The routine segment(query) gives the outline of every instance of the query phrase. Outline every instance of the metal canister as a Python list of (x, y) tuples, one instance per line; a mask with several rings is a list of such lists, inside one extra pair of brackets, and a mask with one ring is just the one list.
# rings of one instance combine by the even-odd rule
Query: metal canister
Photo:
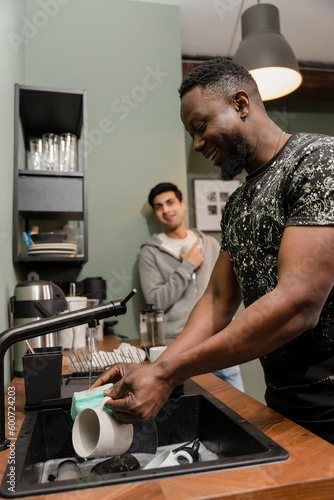
[[(64, 293), (56, 284), (47, 281), (34, 280), (18, 283), (15, 288), (15, 294), (10, 300), (10, 304), (14, 326), (27, 323), (43, 318), (55, 315), (68, 309)], [(57, 346), (57, 332), (56, 332), (33, 338), (29, 340), (30, 344), (33, 348), (46, 347), (53, 347)], [(14, 362), (13, 366), (15, 375), (22, 375), (23, 371), (22, 358), (26, 351), (26, 347), (24, 342), (19, 342), (14, 345)]]

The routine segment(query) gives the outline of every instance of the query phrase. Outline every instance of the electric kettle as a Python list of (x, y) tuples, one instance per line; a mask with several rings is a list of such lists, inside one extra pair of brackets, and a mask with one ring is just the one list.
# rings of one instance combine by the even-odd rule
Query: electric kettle
[[(68, 309), (64, 292), (54, 283), (48, 281), (31, 280), (16, 284), (14, 296), (10, 298), (10, 307), (13, 318), (14, 326), (35, 321), (42, 318), (46, 318), (57, 314)], [(28, 340), (32, 348), (47, 347), (53, 347), (57, 346), (57, 332), (54, 332)], [(14, 375), (21, 375), (23, 372), (22, 357), (26, 351), (26, 347), (24, 342), (19, 342), (14, 345)]]

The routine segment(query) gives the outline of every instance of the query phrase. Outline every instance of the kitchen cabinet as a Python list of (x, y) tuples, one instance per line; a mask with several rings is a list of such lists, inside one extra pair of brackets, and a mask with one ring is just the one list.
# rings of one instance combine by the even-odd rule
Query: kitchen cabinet
[[(87, 196), (88, 192), (87, 173), (87, 98), (85, 90), (69, 90), (28, 86), (15, 84), (14, 136), (14, 190), (13, 213), (13, 262), (34, 265), (51, 265), (55, 262), (72, 265), (83, 265), (88, 259)], [(75, 171), (60, 171), (57, 167), (53, 170), (31, 170), (30, 157), (30, 139), (41, 138), (44, 133), (53, 133), (59, 136), (63, 133), (76, 134), (76, 167)], [(29, 256), (24, 240), (23, 235), (31, 230), (33, 226), (39, 226), (39, 232), (60, 232), (65, 225), (68, 236), (66, 242), (78, 244), (78, 252), (71, 256), (61, 251), (36, 252)]]

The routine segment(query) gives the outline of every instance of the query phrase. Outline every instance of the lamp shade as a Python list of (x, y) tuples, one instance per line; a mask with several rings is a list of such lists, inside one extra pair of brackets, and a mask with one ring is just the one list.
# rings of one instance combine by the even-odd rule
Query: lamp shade
[(247, 68), (257, 83), (262, 99), (267, 100), (278, 98), (290, 93), (298, 88), (302, 81), (302, 77), (299, 71), (298, 63), (290, 46), (280, 32), (279, 12), (276, 6), (269, 4), (258, 4), (244, 11), (241, 19), (242, 29), (242, 40), (234, 57), (233, 60)]

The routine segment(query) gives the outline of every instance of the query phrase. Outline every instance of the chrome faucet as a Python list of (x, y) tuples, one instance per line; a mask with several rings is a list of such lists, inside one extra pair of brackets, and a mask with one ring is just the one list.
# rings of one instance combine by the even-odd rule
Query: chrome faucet
[(2, 380), (0, 384), (0, 451), (6, 450), (10, 441), (5, 435), (5, 400), (4, 377), (4, 357), (7, 350), (10, 346), (19, 341), (23, 341), (31, 338), (87, 323), (91, 327), (96, 327), (101, 319), (125, 314), (127, 310), (126, 305), (127, 301), (138, 291), (134, 289), (122, 300), (112, 301), (107, 303), (78, 310), (64, 313), (13, 327), (8, 329), (0, 334), (0, 376)]

